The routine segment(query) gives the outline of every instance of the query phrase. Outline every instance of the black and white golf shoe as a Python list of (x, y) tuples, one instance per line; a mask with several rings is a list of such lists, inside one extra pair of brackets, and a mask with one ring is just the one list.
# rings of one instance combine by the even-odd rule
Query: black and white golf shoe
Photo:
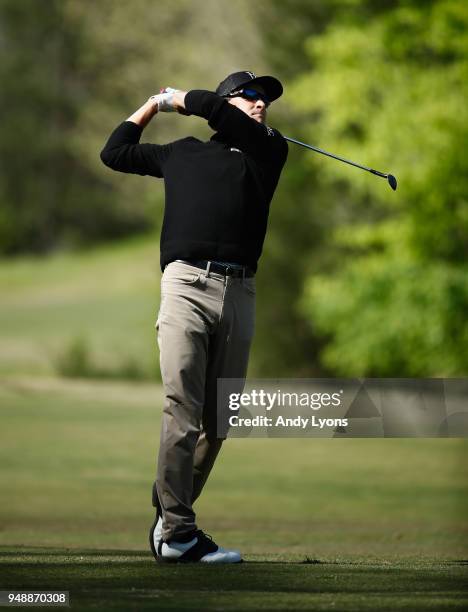
[[(224, 549), (215, 544), (211, 537), (200, 530), (196, 530), (192, 535), (194, 536), (187, 542), (178, 542), (174, 541), (166, 542), (160, 538), (156, 550), (157, 552), (155, 556), (157, 562), (162, 563), (188, 563), (192, 562), (211, 563), (238, 563), (242, 562), (241, 554), (237, 551)], [(155, 536), (157, 524), (156, 522), (153, 537), (153, 546), (157, 535)]]
[(158, 553), (157, 552), (160, 540), (162, 539), (162, 516), (157, 512), (155, 519), (150, 529), (149, 534), (149, 541), (151, 549), (156, 560), (157, 560)]

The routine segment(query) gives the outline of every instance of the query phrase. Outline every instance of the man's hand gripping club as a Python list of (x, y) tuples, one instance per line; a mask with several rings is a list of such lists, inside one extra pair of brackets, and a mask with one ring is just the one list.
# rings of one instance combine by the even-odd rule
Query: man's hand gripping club
[(159, 94), (151, 96), (150, 99), (157, 103), (158, 107), (158, 111), (163, 112), (176, 112), (177, 109), (174, 104), (174, 95), (180, 91), (170, 87), (166, 87), (161, 90)]

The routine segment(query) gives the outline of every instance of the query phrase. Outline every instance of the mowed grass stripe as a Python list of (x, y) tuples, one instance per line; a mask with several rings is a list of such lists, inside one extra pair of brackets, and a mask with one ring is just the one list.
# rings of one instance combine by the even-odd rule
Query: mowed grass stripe
[[(336, 555), (437, 555), (447, 558), (466, 552), (466, 441), (453, 439), (417, 440), (312, 440), (273, 440), (227, 440), (203, 496), (196, 505), (201, 527), (229, 545), (242, 547), (248, 554), (291, 554), (327, 558)], [(2, 435), (0, 470), (2, 491), (0, 544), (112, 548), (146, 550), (146, 530), (151, 520), (150, 490), (155, 468), (163, 394), (159, 385), (82, 381), (39, 380), (11, 377), (2, 382), (0, 389)]]
[(459, 610), (467, 605), (466, 441), (453, 439), (417, 440), (294, 440), (228, 439), (197, 508), (200, 525), (223, 545), (241, 548), (247, 561), (237, 567), (157, 566), (148, 550), (147, 532), (153, 516), (150, 495), (159, 436), (162, 391), (159, 385), (20, 377), (8, 377), (0, 382), (0, 422), (3, 442), (0, 447), (0, 589), (70, 590), (73, 610), (274, 610)]

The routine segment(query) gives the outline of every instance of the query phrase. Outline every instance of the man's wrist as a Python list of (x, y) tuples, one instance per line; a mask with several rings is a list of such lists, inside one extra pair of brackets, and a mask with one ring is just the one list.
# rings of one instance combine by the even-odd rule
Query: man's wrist
[(157, 96), (151, 96), (147, 101), (147, 105), (149, 110), (154, 114), (158, 114), (159, 108), (157, 100)]

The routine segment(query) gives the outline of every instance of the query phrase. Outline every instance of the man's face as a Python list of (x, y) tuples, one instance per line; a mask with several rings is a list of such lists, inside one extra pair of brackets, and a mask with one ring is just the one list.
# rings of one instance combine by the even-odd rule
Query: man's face
[[(259, 123), (264, 123), (266, 118), (266, 105), (264, 101), (260, 99), (254, 100), (248, 100), (240, 95), (228, 99), (229, 103), (237, 107)], [(254, 85), (256, 86), (251, 88), (262, 94), (266, 94), (264, 90), (261, 86)]]

